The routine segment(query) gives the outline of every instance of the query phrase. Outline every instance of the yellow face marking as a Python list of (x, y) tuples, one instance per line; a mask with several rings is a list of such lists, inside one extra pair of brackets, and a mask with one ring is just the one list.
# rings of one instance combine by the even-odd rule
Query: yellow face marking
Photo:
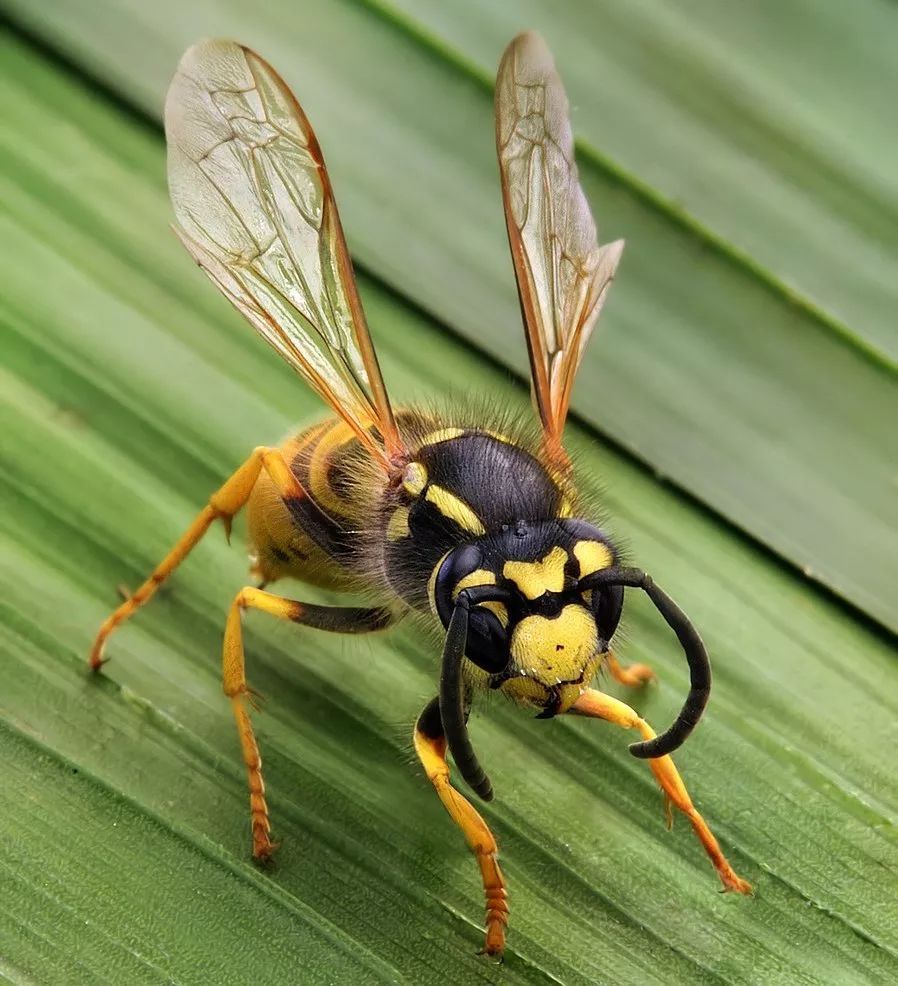
[(456, 599), (461, 591), (467, 588), (483, 585), (496, 585), (496, 576), (493, 572), (483, 569), (477, 569), (467, 575), (460, 580), (453, 589), (452, 596), (453, 601)]
[(511, 438), (500, 433), (491, 430), (487, 430), (483, 432), (496, 440), (505, 444), (515, 444)]
[(486, 533), (484, 526), (474, 511), (462, 500), (454, 494), (439, 485), (433, 484), (428, 487), (425, 499), (434, 505), (438, 511), (446, 517), (454, 521), (465, 530), (476, 535), (482, 535)]
[(466, 433), (464, 429), (454, 428), (445, 428), (431, 433), (425, 436), (421, 442), (421, 447), (437, 444), (460, 437)]
[(403, 487), (405, 491), (413, 496), (417, 496), (421, 494), (428, 482), (428, 475), (427, 470), (423, 464), (413, 461), (408, 464), (405, 469), (403, 479)]
[(511, 636), (511, 658), (521, 673), (503, 683), (502, 691), (519, 701), (539, 703), (547, 699), (549, 690), (558, 687), (562, 712), (570, 707), (595, 674), (602, 656), (597, 653), (598, 638), (594, 619), (582, 604), (568, 604), (554, 620), (538, 615), (527, 616), (518, 623)]
[(409, 508), (405, 506), (400, 506), (392, 514), (387, 524), (386, 533), (388, 540), (395, 541), (409, 536)]
[(591, 540), (584, 540), (576, 543), (573, 549), (573, 553), (579, 564), (579, 574), (581, 578), (611, 566), (613, 562), (613, 556), (611, 550), (602, 542)]
[[(477, 569), (460, 580), (456, 585), (452, 593), (452, 599), (455, 600), (463, 589), (481, 585), (496, 585), (496, 574), (484, 569)], [(508, 613), (506, 605), (498, 601), (491, 601), (478, 604), (494, 613), (503, 627), (508, 627)]]
[(500, 624), (505, 629), (508, 625), (509, 619), (507, 607), (501, 601), (489, 601), (478, 604), (491, 611), (496, 616)]
[(534, 562), (506, 561), (502, 570), (505, 578), (513, 582), (526, 598), (532, 600), (538, 598), (547, 592), (561, 592), (564, 587), (564, 569), (568, 556), (566, 550), (556, 545), (543, 559)]

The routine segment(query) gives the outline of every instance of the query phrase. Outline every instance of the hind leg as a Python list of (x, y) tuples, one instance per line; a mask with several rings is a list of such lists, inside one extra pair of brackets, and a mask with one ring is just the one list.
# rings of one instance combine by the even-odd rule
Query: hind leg
[(103, 652), (110, 634), (131, 616), (152, 597), (161, 584), (170, 576), (202, 538), (216, 519), (221, 519), (229, 537), (232, 518), (245, 505), (263, 468), (271, 478), (285, 502), (296, 501), (306, 497), (306, 493), (293, 474), (279, 449), (258, 446), (224, 485), (211, 496), (208, 503), (175, 545), (141, 586), (113, 611), (100, 627), (91, 650), (89, 665), (94, 670), (98, 670), (104, 662)]

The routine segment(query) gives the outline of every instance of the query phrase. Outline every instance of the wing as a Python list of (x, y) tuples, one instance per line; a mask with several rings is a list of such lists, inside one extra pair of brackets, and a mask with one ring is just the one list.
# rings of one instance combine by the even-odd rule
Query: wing
[(529, 31), (516, 37), (505, 51), (498, 72), (495, 96), (496, 136), (505, 214), (528, 345), (534, 398), (542, 424), (545, 447), (551, 459), (564, 468), (569, 464), (561, 440), (576, 372), (615, 273), (624, 244), (622, 240), (599, 247), (595, 224), (578, 179), (566, 96), (548, 48), (539, 36)]
[(201, 41), (185, 53), (169, 89), (165, 110), (169, 188), (176, 218), (175, 229), (188, 251), (230, 302), (352, 428), (373, 456), (388, 467), (391, 455), (403, 451), (354, 280), (351, 263), (321, 151), (303, 110), (280, 76), (254, 52), (229, 40)]

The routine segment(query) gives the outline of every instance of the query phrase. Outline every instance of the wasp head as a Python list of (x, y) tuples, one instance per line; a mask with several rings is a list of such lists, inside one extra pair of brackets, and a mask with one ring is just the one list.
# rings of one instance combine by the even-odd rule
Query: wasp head
[(620, 619), (624, 588), (613, 584), (598, 590), (579, 591), (577, 581), (616, 562), (615, 550), (606, 536), (586, 521), (561, 519), (541, 522), (518, 521), (450, 552), (440, 564), (430, 593), (434, 608), (447, 628), (457, 599), (462, 590), (496, 586), (496, 597), (471, 607), (465, 653), (472, 667), (467, 669), (471, 684), (484, 683), (521, 702), (538, 707), (545, 718), (567, 710), (594, 676)]

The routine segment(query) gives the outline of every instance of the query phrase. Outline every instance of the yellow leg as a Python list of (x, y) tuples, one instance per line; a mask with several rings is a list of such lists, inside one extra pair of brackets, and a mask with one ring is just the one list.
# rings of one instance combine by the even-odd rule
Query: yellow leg
[(247, 607), (260, 610), (274, 617), (329, 631), (343, 633), (359, 633), (382, 629), (394, 621), (394, 615), (386, 608), (332, 607), (312, 605), (274, 595), (254, 587), (245, 587), (236, 595), (228, 613), (223, 646), (223, 690), (231, 701), (248, 778), (254, 858), (265, 861), (278, 846), (270, 841), (270, 822), (262, 773), (261, 758), (247, 706), (253, 704), (254, 695), (246, 683), (242, 627), (242, 614)]
[(306, 494), (292, 473), (280, 450), (259, 446), (218, 491), (211, 496), (208, 503), (171, 550), (143, 584), (120, 605), (101, 625), (92, 648), (89, 660), (90, 667), (96, 671), (104, 662), (103, 653), (106, 642), (111, 633), (152, 597), (158, 588), (172, 573), (201, 539), (215, 520), (221, 518), (229, 537), (232, 518), (246, 503), (262, 469), (266, 470), (285, 500), (302, 499)]
[(654, 673), (648, 665), (637, 663), (626, 666), (621, 665), (613, 651), (609, 650), (605, 662), (605, 666), (613, 678), (620, 683), (628, 687), (637, 687), (654, 679)]
[[(647, 761), (650, 767), (669, 802), (686, 815), (722, 881), (725, 890), (746, 894), (751, 893), (753, 887), (749, 883), (737, 875), (723, 853), (718, 842), (705, 821), (693, 804), (681, 777), (669, 755)], [(655, 732), (635, 711), (625, 704), (597, 690), (590, 689), (583, 692), (569, 711), (576, 714), (603, 719), (623, 728), (637, 728), (644, 739), (649, 740), (655, 737)]]
[(498, 848), (495, 838), (483, 818), (465, 797), (451, 785), (446, 757), (446, 744), (439, 718), (438, 702), (434, 700), (419, 717), (414, 736), (415, 750), (442, 803), (461, 830), (479, 865), (486, 899), (486, 933), (483, 952), (490, 955), (501, 955), (505, 946), (505, 931), (509, 916), (505, 882), (498, 863)]

